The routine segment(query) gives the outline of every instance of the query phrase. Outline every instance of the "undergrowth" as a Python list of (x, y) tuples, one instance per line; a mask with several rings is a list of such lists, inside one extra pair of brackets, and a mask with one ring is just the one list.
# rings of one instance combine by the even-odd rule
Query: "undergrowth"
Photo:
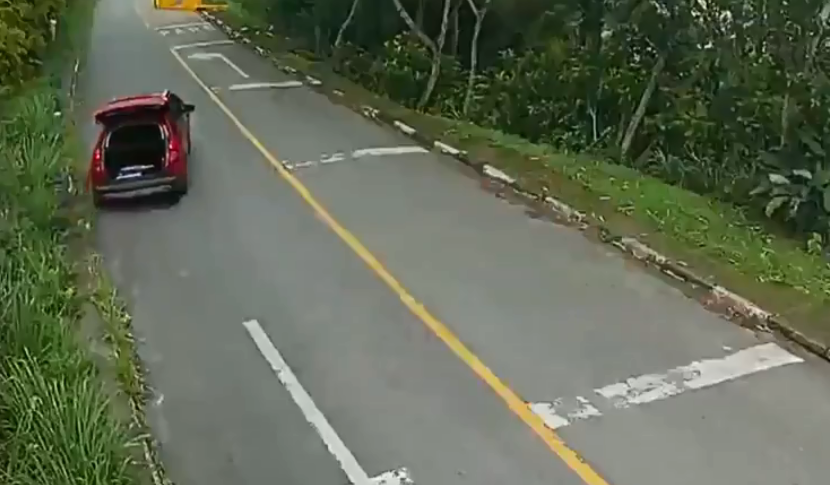
[(109, 398), (102, 386), (98, 370), (78, 341), (76, 329), (82, 306), (69, 256), (67, 244), (72, 224), (62, 207), (62, 180), (67, 177), (70, 164), (62, 117), (56, 116), (58, 96), (54, 87), (44, 82), (33, 86), (5, 104), (6, 119), (0, 126), (0, 143), (3, 155), (0, 164), (0, 308), (0, 481), (8, 485), (80, 484), (87, 485), (117, 485), (134, 483), (128, 448), (133, 443), (127, 428), (112, 415)]

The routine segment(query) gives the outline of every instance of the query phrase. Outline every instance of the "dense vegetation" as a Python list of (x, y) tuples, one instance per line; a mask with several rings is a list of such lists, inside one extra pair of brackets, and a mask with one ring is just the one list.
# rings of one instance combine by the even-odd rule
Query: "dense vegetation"
[(554, 146), (563, 151), (595, 153), (694, 191), (764, 212), (798, 234), (826, 242), (830, 233), (830, 110), (830, 54), (826, 48), (830, 2), (819, 0), (684, 0), (241, 0), (244, 7), (299, 42), (298, 48), (333, 59), (340, 73), (405, 105), (454, 117)]
[(83, 304), (67, 246), (73, 223), (64, 209), (74, 153), (64, 111), (65, 87), (61, 85), (74, 61), (80, 38), (90, 19), (92, 2), (68, 2), (64, 0), (0, 0), (0, 203), (0, 483), (7, 485), (125, 485), (135, 483), (128, 446), (132, 440), (126, 425), (116, 419), (98, 367), (92, 363), (77, 330)]
[(47, 47), (57, 32), (57, 21), (67, 6), (67, 0), (0, 0), (0, 96), (34, 75), (40, 66)]

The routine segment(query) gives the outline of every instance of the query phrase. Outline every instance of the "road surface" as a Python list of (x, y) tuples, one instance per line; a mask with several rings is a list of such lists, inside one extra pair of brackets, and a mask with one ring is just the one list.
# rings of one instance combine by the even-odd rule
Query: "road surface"
[[(575, 231), (528, 217), (522, 209), (490, 195), (448, 159), (419, 149), (403, 136), (373, 124), (305, 87), (291, 87), (292, 79), (190, 14), (152, 11), (150, 1), (99, 0), (82, 92), (88, 110), (117, 95), (171, 89), (198, 107), (193, 119), (193, 176), (191, 193), (175, 206), (102, 212), (97, 237), (109, 270), (130, 305), (155, 398), (148, 412), (168, 473), (178, 485), (342, 485), (348, 483), (403, 483), (388, 472), (405, 468), (418, 485), (700, 485), (826, 485), (830, 471), (830, 373), (827, 365), (721, 320), (658, 279), (631, 266), (610, 250), (590, 243)], [(95, 128), (85, 119), (85, 133), (90, 144)]]

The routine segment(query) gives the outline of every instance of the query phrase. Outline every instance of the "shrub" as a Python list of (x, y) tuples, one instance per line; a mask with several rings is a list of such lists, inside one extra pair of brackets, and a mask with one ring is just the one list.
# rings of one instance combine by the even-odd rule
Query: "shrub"
[(67, 5), (66, 0), (0, 0), (0, 95), (19, 85), (33, 75), (39, 65), (52, 34), (53, 24)]

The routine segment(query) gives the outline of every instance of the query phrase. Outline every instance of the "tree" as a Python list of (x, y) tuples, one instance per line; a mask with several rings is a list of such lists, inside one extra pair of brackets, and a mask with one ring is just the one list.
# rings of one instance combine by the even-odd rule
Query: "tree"
[(478, 62), (478, 44), (483, 22), (488, 10), (489, 5), (491, 0), (484, 0), (482, 6), (478, 8), (474, 0), (466, 0), (475, 17), (475, 21), (470, 50), (470, 65), (462, 110), (464, 116), (468, 115), (472, 99)]
[(336, 51), (341, 47), (343, 40), (345, 32), (352, 22), (358, 7), (360, 0), (353, 0), (351, 7), (348, 14), (346, 18), (342, 23), (333, 46)]
[(432, 56), (430, 72), (426, 86), (417, 104), (417, 109), (421, 110), (425, 108), (430, 100), (440, 75), (441, 59), (447, 34), (449, 21), (449, 14), (452, 0), (444, 0), (441, 25), (439, 34), (435, 42), (419, 27), (411, 17), (402, 4), (400, 0), (393, 0), (394, 4), (399, 15), (411, 31), (427, 48), (430, 52)]

